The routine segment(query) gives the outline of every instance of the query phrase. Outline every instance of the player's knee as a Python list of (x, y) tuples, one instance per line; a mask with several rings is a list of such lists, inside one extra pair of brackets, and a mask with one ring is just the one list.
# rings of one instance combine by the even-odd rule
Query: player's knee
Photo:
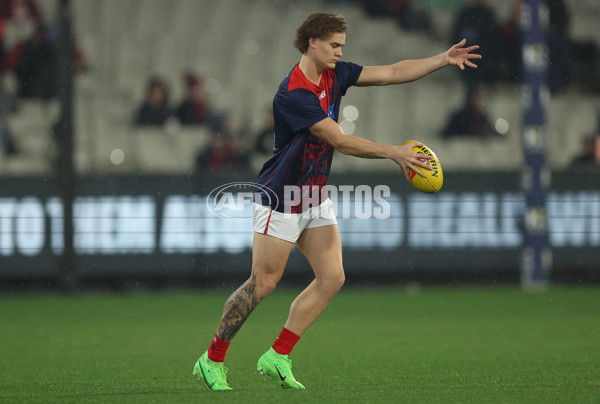
[(343, 271), (341, 271), (334, 274), (329, 275), (322, 279), (322, 282), (328, 291), (334, 296), (343, 286), (345, 282), (345, 275)]
[(267, 297), (276, 287), (282, 275), (283, 271), (279, 268), (268, 263), (262, 263), (253, 265), (253, 271), (256, 281), (256, 295), (259, 301)]
[(271, 276), (263, 276), (261, 277), (257, 277), (256, 284), (256, 295), (259, 302), (271, 294), (276, 287), (279, 280), (275, 277)]
[(257, 288), (256, 295), (259, 302), (271, 294), (275, 288), (277, 284), (273, 282), (263, 282), (259, 284), (257, 284)]
[(345, 273), (342, 271), (341, 273), (337, 275), (334, 282), (334, 286), (336, 287), (338, 291), (342, 288), (345, 282)]

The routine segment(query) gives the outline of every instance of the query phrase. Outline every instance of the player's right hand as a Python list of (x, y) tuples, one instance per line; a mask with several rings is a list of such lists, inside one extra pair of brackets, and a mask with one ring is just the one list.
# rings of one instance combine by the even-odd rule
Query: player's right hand
[(422, 159), (429, 160), (433, 159), (433, 156), (426, 155), (413, 152), (413, 148), (416, 147), (423, 146), (423, 144), (419, 142), (413, 142), (415, 143), (410, 143), (399, 146), (389, 146), (393, 148), (391, 159), (399, 165), (406, 179), (410, 182), (409, 170), (413, 170), (418, 176), (425, 177), (424, 173), (420, 171), (417, 167), (423, 168), (427, 170), (431, 170), (431, 167), (425, 162), (421, 161)]

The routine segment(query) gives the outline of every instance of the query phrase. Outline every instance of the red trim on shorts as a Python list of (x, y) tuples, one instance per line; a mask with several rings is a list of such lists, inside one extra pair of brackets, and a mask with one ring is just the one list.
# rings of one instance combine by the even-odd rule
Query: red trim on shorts
[(271, 210), (267, 221), (265, 229), (263, 234), (267, 235), (269, 224), (273, 210)]

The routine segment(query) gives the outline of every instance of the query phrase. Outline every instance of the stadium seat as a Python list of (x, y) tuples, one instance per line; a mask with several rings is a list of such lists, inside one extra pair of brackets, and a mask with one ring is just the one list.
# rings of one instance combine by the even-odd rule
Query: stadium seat
[[(252, 134), (261, 124), (264, 108), (270, 105), (277, 86), (300, 56), (292, 44), (295, 28), (308, 14), (323, 7), (321, 1), (285, 2), (230, 0), (215, 2), (188, 0), (165, 2), (161, 0), (105, 0), (101, 2), (73, 2), (74, 25), (78, 42), (90, 64), (90, 70), (77, 78), (75, 118), (77, 135), (76, 163), (81, 174), (143, 170), (184, 174), (193, 169), (195, 153), (206, 139), (206, 132), (198, 136), (186, 129), (171, 137), (131, 127), (132, 114), (143, 98), (148, 78), (157, 75), (164, 78), (169, 86), (171, 103), (176, 106), (183, 94), (182, 76), (188, 68), (203, 76), (210, 84), (209, 95), (214, 109), (231, 114), (243, 127), (244, 133)], [(464, 154), (483, 156), (493, 147), (494, 155), (476, 162), (483, 170), (519, 170), (521, 161), (519, 150), (521, 129), (520, 90), (515, 86), (498, 85), (485, 88), (486, 109), (492, 122), (501, 117), (509, 122), (510, 130), (504, 138), (484, 142), (477, 139), (444, 140), (438, 135), (448, 115), (462, 104), (461, 75), (456, 69), (444, 69), (416, 83), (398, 87), (350, 89), (343, 105), (355, 105), (360, 111), (355, 134), (382, 143), (397, 144), (409, 138), (421, 140), (438, 152), (446, 169), (465, 169), (475, 161), (464, 160)], [(336, 3), (331, 10), (345, 15), (351, 25), (343, 58), (366, 65), (385, 64), (401, 59), (425, 57), (446, 50), (450, 40), (436, 40), (420, 34), (403, 31), (391, 18), (369, 19), (357, 5)], [(565, 168), (579, 151), (581, 138), (595, 129), (599, 97), (568, 92), (551, 97), (547, 114), (549, 163), (555, 169)], [(30, 166), (46, 171), (52, 158), (38, 158), (55, 145), (47, 133), (54, 119), (26, 105), (11, 121), (19, 142), (36, 161)], [(573, 37), (600, 39), (600, 32), (594, 28), (600, 15), (600, 8), (591, 1), (569, 5), (578, 22), (573, 25)], [(338, 156), (332, 170), (390, 170), (393, 165)], [(431, 12), (440, 37), (445, 37), (452, 23), (454, 9), (434, 8)], [(502, 0), (489, 0), (501, 20), (508, 15), (510, 3)], [(56, 15), (58, 1), (49, 0), (39, 3), (50, 20)], [(110, 152), (122, 147), (126, 160), (117, 167), (109, 161)], [(19, 162), (11, 165), (18, 171), (28, 164)], [(441, 2), (428, 1), (430, 8)], [(0, 168), (8, 167), (4, 160)]]

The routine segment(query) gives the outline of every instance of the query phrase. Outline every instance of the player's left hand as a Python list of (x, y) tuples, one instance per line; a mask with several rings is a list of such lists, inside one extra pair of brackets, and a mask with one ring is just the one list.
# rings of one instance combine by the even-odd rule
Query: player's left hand
[(446, 57), (448, 65), (457, 65), (461, 70), (465, 69), (464, 64), (472, 68), (477, 68), (477, 65), (470, 61), (469, 59), (481, 59), (482, 55), (470, 53), (473, 51), (479, 49), (479, 45), (475, 45), (465, 48), (462, 47), (466, 44), (466, 39), (464, 39), (451, 47), (446, 53)]

